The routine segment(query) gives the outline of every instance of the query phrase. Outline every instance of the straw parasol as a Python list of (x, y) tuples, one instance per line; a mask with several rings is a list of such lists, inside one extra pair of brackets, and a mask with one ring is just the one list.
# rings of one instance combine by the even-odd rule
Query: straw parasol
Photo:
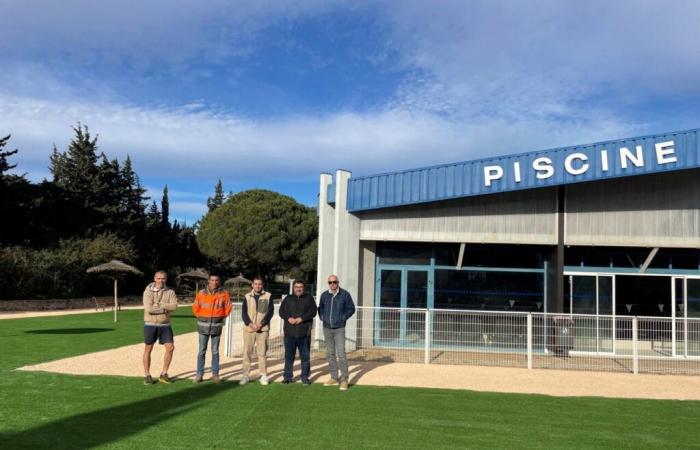
[(196, 269), (191, 271), (190, 271), (177, 275), (178, 280), (184, 279), (191, 280), (195, 280), (195, 292), (199, 291), (199, 280), (208, 280), (209, 274), (202, 269)]
[(142, 275), (142, 272), (135, 267), (118, 260), (112, 260), (108, 262), (97, 266), (88, 268), (86, 273), (94, 273), (107, 275), (113, 279), (114, 283), (114, 321), (117, 322), (118, 299), (118, 276), (129, 274), (138, 275)]
[(244, 277), (243, 278), (242, 273), (239, 273), (239, 275), (233, 278), (227, 279), (224, 284), (226, 285), (233, 284), (233, 285), (236, 289), (237, 297), (237, 303), (239, 300), (240, 295), (240, 291), (238, 288), (243, 284), (248, 284), (248, 285), (252, 284), (252, 282)]

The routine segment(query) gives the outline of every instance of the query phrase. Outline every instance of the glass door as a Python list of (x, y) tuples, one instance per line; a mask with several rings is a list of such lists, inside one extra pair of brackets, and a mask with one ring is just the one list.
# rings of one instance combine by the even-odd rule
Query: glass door
[[(412, 344), (424, 343), (425, 333), (425, 311), (428, 307), (428, 292), (429, 282), (428, 271), (424, 270), (408, 270), (405, 272), (406, 282), (405, 308), (409, 309), (403, 311), (404, 317), (401, 319), (404, 324), (402, 339)], [(418, 311), (413, 309), (421, 309)]]
[(576, 350), (584, 352), (607, 353), (614, 353), (615, 349), (616, 324), (614, 316), (615, 306), (614, 290), (615, 279), (613, 275), (588, 274), (570, 274), (565, 277), (568, 290), (566, 297), (565, 312), (582, 315), (574, 319), (576, 334)]
[(376, 281), (377, 309), (375, 313), (375, 341), (386, 344), (391, 343), (403, 346), (416, 346), (424, 344), (425, 332), (425, 321), (426, 309), (432, 308), (433, 296), (433, 274), (432, 270), (414, 268), (410, 266), (396, 267), (379, 267)]
[(694, 357), (700, 356), (700, 277), (672, 277), (672, 344), (673, 356)]

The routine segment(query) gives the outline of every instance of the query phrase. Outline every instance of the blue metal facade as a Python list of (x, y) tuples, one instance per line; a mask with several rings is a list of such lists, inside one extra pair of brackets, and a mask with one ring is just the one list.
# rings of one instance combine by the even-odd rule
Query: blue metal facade
[[(349, 178), (347, 208), (351, 212), (495, 193), (655, 173), (681, 170), (700, 167), (700, 141), (697, 130), (692, 130), (639, 137), (478, 160), (354, 178)], [(329, 196), (329, 202), (334, 202), (334, 196)]]

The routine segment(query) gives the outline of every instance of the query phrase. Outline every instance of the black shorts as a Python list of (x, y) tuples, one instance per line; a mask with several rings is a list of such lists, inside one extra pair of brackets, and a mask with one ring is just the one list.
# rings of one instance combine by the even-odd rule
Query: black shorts
[(158, 340), (160, 344), (173, 343), (174, 341), (172, 328), (170, 325), (164, 326), (144, 325), (144, 343), (147, 345), (152, 345)]

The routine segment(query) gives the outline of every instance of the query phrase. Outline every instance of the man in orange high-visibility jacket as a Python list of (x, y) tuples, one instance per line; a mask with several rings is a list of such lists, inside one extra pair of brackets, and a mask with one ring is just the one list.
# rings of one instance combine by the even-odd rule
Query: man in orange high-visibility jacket
[(228, 292), (220, 287), (220, 277), (214, 274), (210, 274), (207, 287), (197, 293), (192, 309), (197, 321), (199, 337), (199, 347), (197, 359), (197, 365), (195, 383), (201, 382), (204, 374), (205, 358), (209, 339), (211, 339), (212, 369), (212, 381), (216, 383), (220, 382), (219, 373), (219, 348), (220, 338), (225, 320), (231, 312), (232, 306)]

